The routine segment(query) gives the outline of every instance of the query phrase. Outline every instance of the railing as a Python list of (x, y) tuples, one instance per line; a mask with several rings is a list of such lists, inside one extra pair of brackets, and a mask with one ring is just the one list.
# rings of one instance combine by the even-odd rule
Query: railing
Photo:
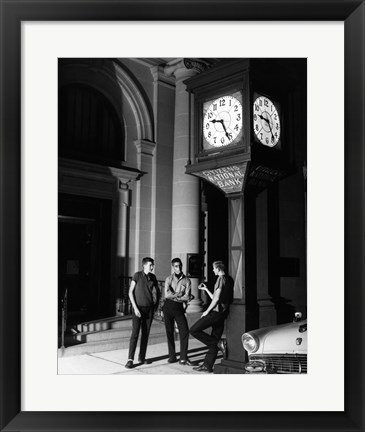
[(68, 291), (66, 287), (66, 289), (63, 298), (61, 302), (61, 310), (62, 314), (61, 319), (62, 320), (61, 325), (62, 326), (61, 331), (61, 348), (64, 349), (65, 347), (65, 335), (67, 323), (67, 295)]
[[(132, 315), (132, 305), (130, 301), (128, 293), (130, 284), (133, 277), (120, 277), (120, 285), (119, 296), (116, 302), (116, 315), (125, 316)], [(160, 294), (160, 299), (159, 304), (154, 317), (155, 319), (159, 319), (163, 321), (162, 305), (163, 303), (164, 286), (165, 282), (163, 281), (157, 281)]]

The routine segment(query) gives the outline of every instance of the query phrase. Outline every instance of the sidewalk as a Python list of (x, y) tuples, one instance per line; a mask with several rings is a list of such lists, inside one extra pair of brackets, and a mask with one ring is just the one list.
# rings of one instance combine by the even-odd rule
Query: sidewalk
[[(58, 374), (63, 375), (70, 375), (74, 374), (81, 375), (102, 375), (109, 374), (138, 375), (152, 374), (156, 375), (179, 374), (201, 374), (201, 372), (194, 371), (192, 367), (180, 365), (178, 363), (168, 364), (167, 342), (147, 346), (147, 358), (153, 362), (147, 365), (137, 365), (132, 369), (126, 369), (125, 365), (128, 359), (128, 349), (121, 349), (109, 351), (85, 354), (69, 357), (58, 357)], [(206, 346), (194, 339), (190, 339), (188, 355), (191, 362), (197, 365), (202, 362), (207, 351)], [(222, 357), (220, 353), (216, 361), (219, 362)], [(175, 348), (179, 349), (179, 343), (178, 341)], [(177, 355), (179, 359), (179, 351)]]

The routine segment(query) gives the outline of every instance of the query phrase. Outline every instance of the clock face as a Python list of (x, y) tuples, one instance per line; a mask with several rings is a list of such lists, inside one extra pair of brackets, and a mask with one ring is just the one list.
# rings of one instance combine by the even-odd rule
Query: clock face
[(239, 100), (234, 96), (229, 95), (225, 96), (222, 96), (212, 102), (207, 102), (204, 106), (203, 133), (205, 139), (209, 146), (218, 147), (226, 146), (234, 142), (240, 133), (242, 128), (242, 106)]
[(264, 145), (271, 147), (273, 147), (277, 145), (279, 141), (281, 132), (280, 117), (275, 104), (268, 98), (264, 96), (260, 96), (255, 99), (253, 110), (253, 125), (255, 134), (258, 140)]

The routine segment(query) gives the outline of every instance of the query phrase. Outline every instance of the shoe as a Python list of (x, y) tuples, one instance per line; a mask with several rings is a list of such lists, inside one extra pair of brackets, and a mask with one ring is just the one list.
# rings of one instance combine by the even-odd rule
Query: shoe
[(180, 360), (179, 363), (180, 365), (193, 366), (193, 362), (192, 364), (189, 359), (184, 359), (186, 360)]
[(134, 367), (133, 362), (132, 360), (128, 360), (125, 366), (125, 367), (130, 369)]
[(217, 345), (218, 349), (222, 352), (223, 356), (223, 358), (226, 358), (227, 356), (227, 343), (226, 339), (221, 339), (218, 343)]
[(214, 371), (210, 368), (209, 368), (204, 364), (201, 365), (193, 368), (193, 370), (195, 370), (199, 372), (211, 373)]
[(151, 360), (147, 359), (140, 359), (139, 357), (138, 361), (139, 363), (144, 364), (151, 364), (152, 362)]
[(176, 363), (177, 362), (177, 358), (175, 357), (171, 357), (168, 359), (168, 363)]

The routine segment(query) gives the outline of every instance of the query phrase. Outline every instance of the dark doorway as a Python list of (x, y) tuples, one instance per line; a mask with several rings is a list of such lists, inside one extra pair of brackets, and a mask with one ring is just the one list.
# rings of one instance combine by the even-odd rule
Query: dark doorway
[(223, 192), (207, 183), (203, 183), (203, 189), (205, 201), (205, 207), (207, 211), (207, 218), (205, 222), (206, 226), (205, 233), (206, 238), (204, 242), (205, 246), (204, 248), (207, 255), (207, 270), (208, 286), (213, 288), (216, 278), (212, 270), (212, 263), (215, 261), (220, 260), (224, 262), (228, 271), (229, 267), (228, 256), (228, 231), (229, 227), (228, 214), (228, 201)]
[(110, 282), (110, 271), (111, 201), (101, 199), (64, 195), (60, 194), (59, 201), (58, 246), (58, 280), (59, 284), (58, 293), (60, 306), (67, 288), (67, 324), (70, 325), (81, 322), (107, 316), (111, 293)]

